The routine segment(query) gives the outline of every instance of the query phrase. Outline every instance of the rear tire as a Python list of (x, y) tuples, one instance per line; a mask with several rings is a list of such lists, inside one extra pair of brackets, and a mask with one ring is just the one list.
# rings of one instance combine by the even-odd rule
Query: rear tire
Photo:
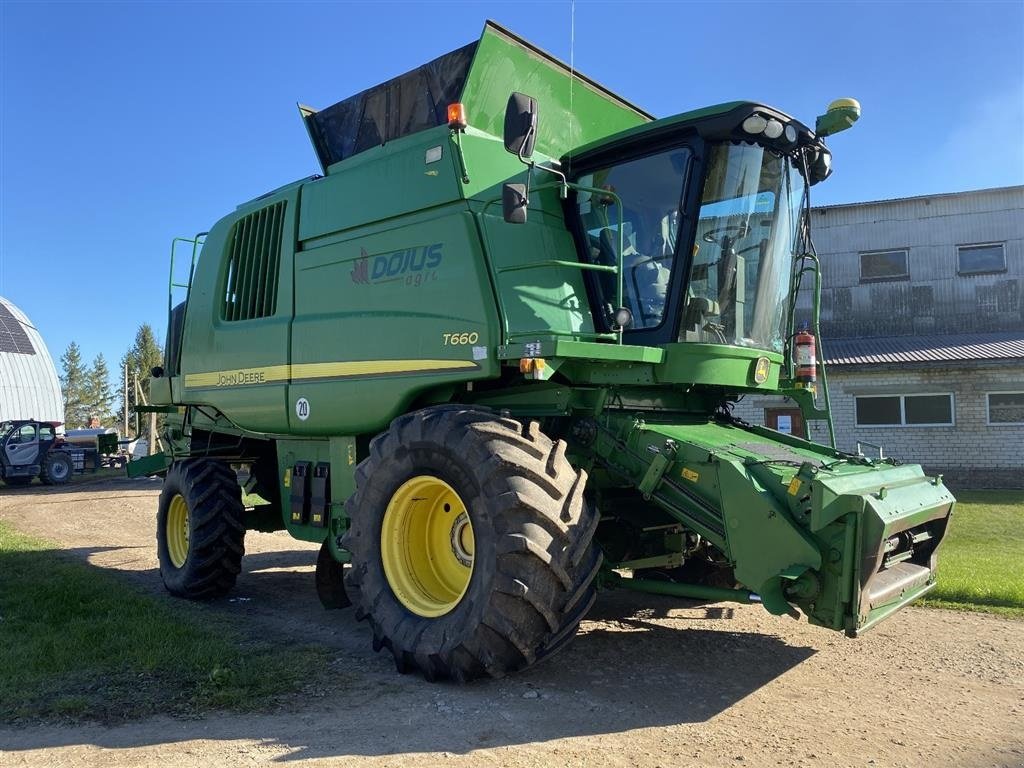
[(62, 485), (68, 483), (73, 471), (73, 463), (70, 455), (63, 451), (50, 451), (44, 459), (39, 476), (43, 483), (49, 485)]
[[(400, 672), (420, 671), (428, 680), (450, 678), (461, 682), (485, 675), (499, 677), (542, 660), (568, 643), (595, 599), (594, 581), (602, 560), (593, 540), (599, 517), (583, 497), (587, 474), (574, 468), (565, 457), (566, 444), (543, 435), (535, 421), (524, 424), (483, 409), (444, 405), (401, 416), (370, 444), (370, 456), (356, 468), (356, 490), (345, 506), (352, 524), (342, 544), (353, 556), (346, 580), (359, 619), (370, 621), (375, 651), (388, 647)], [(390, 517), (399, 502), (411, 510), (407, 531), (417, 532), (424, 519), (452, 520), (451, 538), (428, 531), (437, 549), (409, 546), (402, 556), (394, 556), (411, 537), (396, 536)], [(470, 571), (461, 581), (436, 563), (454, 554)], [(439, 582), (443, 586), (411, 600), (408, 591), (425, 582)], [(392, 577), (403, 562), (411, 564), (405, 580)], [(432, 480), (441, 495), (430, 497)], [(449, 513), (448, 500), (459, 506)], [(468, 517), (469, 535), (462, 540)]]
[(161, 577), (170, 594), (189, 599), (206, 599), (220, 596), (228, 592), (235, 584), (244, 551), (245, 521), (240, 488), (233, 470), (225, 463), (207, 459), (195, 459), (176, 463), (168, 470), (159, 501), (157, 524), (158, 555)]

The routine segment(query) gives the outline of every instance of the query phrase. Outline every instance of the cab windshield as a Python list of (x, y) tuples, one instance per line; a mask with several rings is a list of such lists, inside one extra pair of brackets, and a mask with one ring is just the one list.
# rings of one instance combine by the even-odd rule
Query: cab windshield
[(791, 275), (799, 239), (801, 214), (806, 187), (802, 174), (797, 171), (792, 160), (755, 144), (720, 144), (712, 147), (701, 202), (679, 340), (753, 347), (782, 353), (784, 347), (786, 312)]
[[(710, 144), (689, 274), (681, 307), (679, 341), (735, 345), (782, 352), (784, 343), (787, 302), (806, 184), (792, 160), (755, 144)], [(668, 295), (674, 270), (686, 268), (691, 244), (678, 242), (682, 207), (692, 159), (691, 149), (679, 147), (598, 170), (580, 177), (580, 185), (608, 193), (580, 190), (576, 196), (576, 207), (590, 263), (612, 266), (617, 263), (620, 219), (623, 254), (623, 303), (633, 316), (628, 330), (651, 330), (664, 324)], [(609, 271), (598, 273), (599, 293), (606, 319), (613, 314), (617, 277)]]

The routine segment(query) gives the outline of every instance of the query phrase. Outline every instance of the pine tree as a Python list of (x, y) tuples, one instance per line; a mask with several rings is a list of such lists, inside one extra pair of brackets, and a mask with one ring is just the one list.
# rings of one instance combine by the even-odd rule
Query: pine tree
[(90, 417), (97, 417), (101, 426), (111, 426), (114, 420), (112, 409), (115, 397), (112, 391), (109, 376), (109, 370), (103, 355), (99, 354), (94, 360), (92, 366), (87, 375), (86, 391)]
[[(134, 342), (122, 358), (121, 363), (121, 389), (123, 393), (125, 384), (124, 373), (127, 365), (128, 404), (130, 428), (135, 424), (134, 409), (136, 402), (136, 393), (134, 387), (135, 377), (137, 376), (140, 387), (148, 400), (148, 388), (152, 368), (163, 364), (163, 351), (157, 341), (152, 328), (148, 323), (140, 326), (136, 334)], [(144, 432), (148, 420), (142, 419)], [(122, 401), (122, 413), (124, 405)]]
[(87, 388), (87, 374), (82, 361), (80, 349), (73, 340), (68, 346), (61, 358), (62, 371), (60, 379), (64, 397), (64, 421), (67, 428), (72, 429), (80, 428), (88, 422), (89, 408)]

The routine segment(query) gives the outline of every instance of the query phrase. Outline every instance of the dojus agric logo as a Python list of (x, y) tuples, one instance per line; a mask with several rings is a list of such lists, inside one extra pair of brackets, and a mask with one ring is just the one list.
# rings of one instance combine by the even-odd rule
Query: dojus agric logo
[(437, 270), (443, 258), (443, 243), (436, 243), (431, 245), (419, 246), (386, 254), (370, 255), (361, 247), (361, 257), (354, 262), (350, 275), (354, 284), (365, 285), (395, 282), (404, 280), (406, 285), (419, 286), (426, 282), (437, 280)]

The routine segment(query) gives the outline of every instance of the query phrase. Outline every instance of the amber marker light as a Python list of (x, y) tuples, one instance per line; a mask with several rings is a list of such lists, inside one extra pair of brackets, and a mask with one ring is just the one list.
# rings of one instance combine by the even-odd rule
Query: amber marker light
[(462, 130), (466, 128), (468, 124), (466, 119), (465, 106), (461, 103), (453, 103), (448, 106), (447, 111), (448, 123), (450, 128), (458, 130)]
[(521, 358), (519, 362), (519, 368), (521, 373), (526, 374), (540, 374), (546, 367), (546, 361), (542, 358)]

